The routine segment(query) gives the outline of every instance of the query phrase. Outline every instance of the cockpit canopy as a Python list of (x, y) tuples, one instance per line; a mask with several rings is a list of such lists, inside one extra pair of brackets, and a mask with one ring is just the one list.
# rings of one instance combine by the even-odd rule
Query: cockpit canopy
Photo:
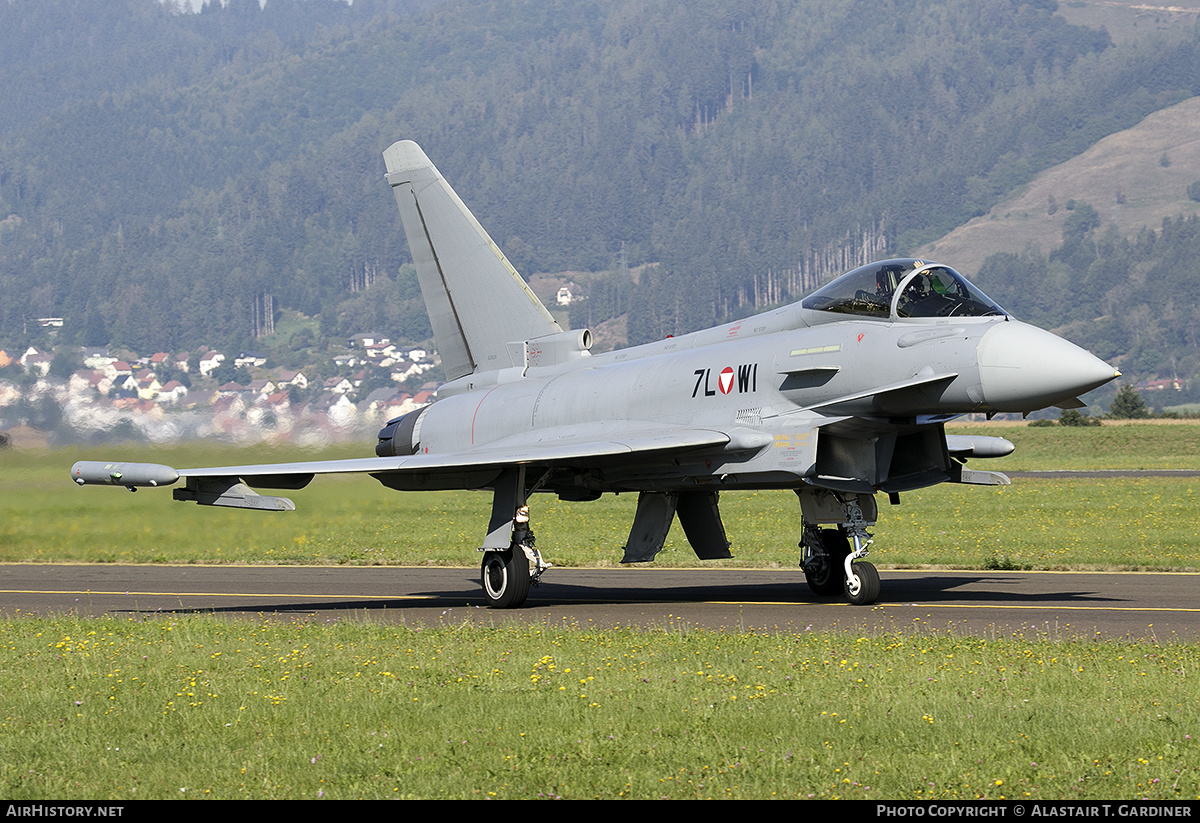
[(888, 319), (893, 318), (967, 317), (1004, 316), (1006, 312), (954, 270), (942, 265), (914, 259), (894, 259), (870, 264), (844, 274), (804, 299), (801, 305), (807, 309)]

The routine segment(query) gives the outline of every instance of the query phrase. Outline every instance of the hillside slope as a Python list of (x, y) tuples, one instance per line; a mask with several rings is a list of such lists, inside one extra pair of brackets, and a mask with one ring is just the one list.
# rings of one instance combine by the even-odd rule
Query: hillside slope
[(1104, 222), (1115, 224), (1124, 235), (1132, 237), (1143, 227), (1158, 229), (1164, 219), (1200, 213), (1200, 203), (1190, 200), (1185, 189), (1200, 179), (1200, 96), (1152, 114), (1133, 127), (1104, 138), (1083, 153), (1041, 173), (1018, 192), (997, 204), (985, 215), (972, 220), (934, 242), (921, 247), (916, 253), (947, 263), (970, 275), (977, 272), (985, 259), (994, 254), (1032, 252), (1045, 257), (1062, 243), (1063, 227), (1071, 212), (1063, 206), (1073, 200), (1092, 204)]
[(416, 339), (429, 331), (411, 279), (401, 273), (408, 256), (382, 175), (381, 150), (398, 138), (421, 142), (519, 269), (525, 272), (647, 267), (644, 277), (608, 288), (608, 309), (589, 306), (593, 324), (624, 313), (632, 343), (689, 331), (785, 302), (867, 258), (906, 253), (987, 210), (1037, 174), (1159, 110), (1200, 94), (1200, 32), (1190, 30), (1114, 45), (1104, 30), (1067, 23), (1052, 0), (929, 0), (919, 3), (836, 0), (790, 4), (703, 0), (682, 5), (664, 0), (439, 0), (384, 0), (209, 3), (200, 15), (181, 14), (154, 0), (57, 0), (0, 2), (0, 81), (13, 91), (0, 104), (0, 341), (13, 349), (39, 341), (38, 317), (65, 317), (59, 342), (167, 351), (209, 345), (249, 349), (285, 310), (317, 319), (314, 347), (364, 330)]

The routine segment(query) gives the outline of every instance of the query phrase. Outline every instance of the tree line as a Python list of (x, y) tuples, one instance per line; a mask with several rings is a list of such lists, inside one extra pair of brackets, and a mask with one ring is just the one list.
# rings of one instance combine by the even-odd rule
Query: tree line
[[(416, 340), (429, 333), (410, 280), (399, 271), (409, 258), (382, 174), (381, 150), (398, 138), (418, 140), (523, 273), (611, 269), (618, 256), (643, 275), (608, 289), (607, 303), (626, 312), (631, 343), (679, 334), (789, 300), (865, 258), (904, 253), (977, 214), (1038, 172), (1155, 110), (1200, 92), (1200, 32), (1114, 46), (1105, 32), (1066, 24), (1049, 0), (937, 0), (920, 4), (855, 0), (767, 3), (733, 0), (587, 2), (295, 0), (208, 2), (199, 15), (153, 0), (16, 0), (0, 6), (0, 78), (13, 93), (0, 120), (0, 313), (0, 340), (24, 342), (40, 334), (29, 318), (66, 316), (65, 340), (173, 351), (205, 343), (247, 348), (264, 328), (263, 305), (320, 317), (321, 334), (337, 336), (382, 323), (379, 333)], [(1102, 306), (1064, 306), (1080, 318)]]

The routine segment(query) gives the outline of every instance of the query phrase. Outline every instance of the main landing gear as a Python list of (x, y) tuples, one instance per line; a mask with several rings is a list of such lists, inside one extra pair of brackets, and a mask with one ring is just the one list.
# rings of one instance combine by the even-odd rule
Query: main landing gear
[[(801, 567), (812, 593), (822, 596), (832, 596), (841, 592), (852, 605), (869, 605), (875, 603), (880, 593), (880, 577), (875, 566), (864, 559), (873, 540), (866, 530), (869, 525), (873, 525), (876, 512), (873, 496), (850, 493), (841, 494), (825, 490), (806, 489), (797, 491), (802, 506), (803, 522)], [(837, 523), (837, 528), (819, 528), (821, 523)]]
[(481, 565), (481, 580), (483, 591), (489, 608), (508, 609), (520, 607), (526, 601), (531, 587), (537, 585), (541, 576), (551, 565), (543, 559), (536, 547), (533, 533), (529, 527), (529, 508), (523, 505), (518, 508), (512, 522), (511, 539), (506, 549), (481, 549), (484, 553)]

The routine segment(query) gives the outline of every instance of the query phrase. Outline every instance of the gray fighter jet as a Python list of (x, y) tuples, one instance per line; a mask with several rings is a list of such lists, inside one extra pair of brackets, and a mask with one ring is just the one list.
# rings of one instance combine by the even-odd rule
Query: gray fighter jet
[(1006, 456), (1014, 446), (1003, 438), (946, 436), (944, 423), (966, 413), (1028, 412), (1051, 406), (1080, 407), (1078, 396), (1119, 376), (1114, 368), (1060, 337), (1016, 320), (950, 267), (916, 259), (884, 260), (844, 274), (797, 303), (711, 329), (604, 354), (592, 354), (589, 330), (562, 330), (417, 144), (403, 140), (385, 150), (386, 176), (398, 206), (447, 378), (434, 403), (388, 422), (379, 433), (375, 458), (176, 470), (159, 464), (79, 462), (70, 471), (75, 482), (129, 487), (182, 485), (173, 498), (198, 504), (270, 510), (294, 510), (292, 501), (254, 490), (300, 489), (319, 474), (363, 472), (395, 490), (492, 489), (492, 513), (482, 543), (481, 585), (490, 606), (519, 607), (549, 566), (534, 543), (526, 501), (537, 491), (584, 502), (608, 493), (635, 492), (640, 495), (622, 562), (652, 561), (677, 516), (698, 558), (731, 557), (718, 503), (722, 490), (791, 489), (800, 498), (801, 568), (816, 595), (844, 594), (853, 604), (873, 604), (880, 593), (879, 574), (866, 558), (881, 492), (897, 504), (900, 493), (944, 482), (990, 485), (1008, 484), (1003, 474), (967, 469), (965, 459)]

